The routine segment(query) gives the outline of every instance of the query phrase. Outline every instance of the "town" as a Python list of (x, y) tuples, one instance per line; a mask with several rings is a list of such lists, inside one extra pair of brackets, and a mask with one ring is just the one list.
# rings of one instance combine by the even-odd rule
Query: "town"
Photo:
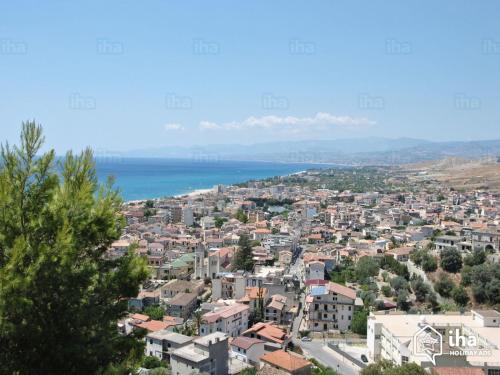
[[(288, 176), (253, 181), (231, 186), (216, 185), (211, 189), (176, 197), (130, 202), (123, 205), (126, 228), (120, 239), (113, 244), (105, 256), (118, 259), (131, 251), (146, 258), (151, 275), (137, 296), (128, 301), (129, 314), (117, 323), (122, 335), (134, 334), (146, 345), (142, 373), (201, 374), (288, 374), (292, 375), (325, 374), (421, 374), (414, 369), (432, 374), (500, 375), (500, 313), (496, 309), (500, 304), (500, 193), (493, 188), (458, 188), (435, 180), (424, 172), (399, 168), (347, 168), (311, 170)], [(430, 338), (435, 333), (437, 347), (421, 351), (418, 345), (421, 333)]]

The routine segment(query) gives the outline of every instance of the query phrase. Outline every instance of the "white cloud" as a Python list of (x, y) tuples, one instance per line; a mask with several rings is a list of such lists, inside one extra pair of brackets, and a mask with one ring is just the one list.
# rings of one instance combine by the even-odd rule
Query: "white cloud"
[(184, 128), (181, 124), (175, 123), (169, 123), (164, 125), (164, 129), (167, 131), (179, 131), (184, 130)]
[(278, 116), (273, 115), (258, 117), (251, 116), (240, 122), (235, 121), (226, 123), (219, 124), (208, 121), (200, 121), (199, 128), (203, 130), (219, 130), (217, 129), (230, 130), (257, 129), (285, 129), (288, 131), (293, 130), (298, 131), (302, 129), (309, 129), (315, 127), (326, 127), (332, 126), (344, 128), (352, 128), (367, 127), (375, 125), (375, 121), (364, 118), (357, 118), (349, 116), (336, 116), (329, 113), (319, 112), (312, 117)]

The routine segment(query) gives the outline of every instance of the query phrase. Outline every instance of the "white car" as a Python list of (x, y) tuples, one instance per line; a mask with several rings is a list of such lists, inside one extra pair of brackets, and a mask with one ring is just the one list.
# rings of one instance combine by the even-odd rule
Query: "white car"
[(301, 341), (306, 342), (311, 342), (312, 340), (313, 339), (307, 336), (304, 337), (303, 338), (302, 336)]

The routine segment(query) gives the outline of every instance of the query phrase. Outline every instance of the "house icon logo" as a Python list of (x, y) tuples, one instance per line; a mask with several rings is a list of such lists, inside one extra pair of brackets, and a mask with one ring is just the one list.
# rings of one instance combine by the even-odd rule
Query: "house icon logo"
[(427, 358), (436, 366), (436, 357), (443, 354), (443, 337), (436, 329), (429, 325), (423, 325), (413, 336), (413, 352), (415, 356), (422, 356)]

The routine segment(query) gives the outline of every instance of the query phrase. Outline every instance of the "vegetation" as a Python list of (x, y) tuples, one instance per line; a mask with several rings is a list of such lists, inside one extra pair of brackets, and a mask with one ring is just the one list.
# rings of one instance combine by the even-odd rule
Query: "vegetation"
[(418, 266), (422, 267), (422, 269), (426, 272), (434, 272), (437, 268), (437, 262), (435, 258), (430, 254), (428, 250), (417, 250), (410, 255), (410, 259)]
[(451, 293), (451, 296), (457, 305), (462, 307), (467, 305), (469, 301), (469, 297), (466, 290), (463, 286), (455, 286)]
[(234, 257), (233, 262), (233, 270), (244, 270), (249, 271), (253, 270), (254, 264), (255, 263), (253, 259), (251, 243), (247, 235), (241, 235), (238, 244), (239, 248)]
[(314, 366), (312, 372), (311, 370), (311, 375), (340, 375), (340, 374), (331, 368), (325, 366), (315, 359), (313, 358), (309, 358), (309, 361), (313, 363)]
[(451, 273), (455, 273), (459, 272), (462, 267), (462, 257), (459, 251), (455, 249), (446, 249), (442, 251), (440, 264), (442, 269)]
[(239, 209), (234, 217), (238, 220), (243, 223), (247, 223), (248, 221), (248, 217), (244, 212), (242, 209)]
[(221, 228), (223, 225), (227, 220), (226, 218), (220, 217), (215, 217), (214, 221), (217, 228)]
[(360, 375), (429, 375), (423, 368), (418, 365), (414, 363), (408, 363), (401, 366), (394, 365), (393, 363), (385, 360), (383, 360), (376, 363), (370, 365), (363, 369), (360, 373)]
[(357, 310), (353, 315), (351, 326), (351, 330), (355, 333), (362, 335), (366, 335), (367, 333), (367, 320), (369, 313), (369, 311), (365, 309), (361, 310)]
[(371, 277), (378, 275), (379, 269), (379, 264), (371, 257), (364, 256), (360, 258), (356, 265), (355, 272), (356, 279), (360, 282), (364, 282)]
[(410, 276), (410, 274), (406, 265), (401, 263), (395, 259), (391, 256), (384, 256), (381, 261), (380, 267), (386, 270), (389, 270), (399, 276), (403, 277), (408, 280), (409, 280)]
[(455, 285), (448, 275), (443, 273), (442, 275), (441, 273), (439, 280), (435, 283), (434, 284), (434, 288), (441, 296), (446, 297), (450, 297), (453, 289)]
[(142, 363), (142, 367), (146, 368), (147, 369), (153, 369), (166, 366), (164, 362), (161, 361), (161, 360), (154, 356), (145, 356)]
[(156, 320), (163, 320), (163, 316), (165, 315), (165, 311), (164, 308), (158, 305), (153, 305), (146, 307), (144, 310), (144, 314), (148, 315), (151, 319)]
[(20, 147), (1, 146), (0, 161), (0, 360), (2, 373), (29, 374), (66, 374), (85, 373), (92, 374), (109, 370), (128, 372), (142, 359), (143, 343), (133, 336), (120, 336), (115, 323), (126, 313), (127, 299), (138, 294), (140, 285), (147, 277), (146, 261), (134, 255), (133, 251), (118, 259), (111, 260), (104, 257), (107, 248), (120, 236), (125, 221), (120, 214), (121, 200), (109, 181), (105, 186), (98, 186), (92, 152), (88, 149), (76, 156), (70, 152), (57, 166), (54, 151), (39, 154), (44, 142), (41, 127), (32, 122), (23, 123)]
[(462, 285), (466, 287), (471, 286), (472, 294), (476, 302), (491, 305), (500, 304), (500, 267), (488, 261), (484, 263), (472, 267), (468, 266), (464, 266), (461, 273), (462, 279)]

